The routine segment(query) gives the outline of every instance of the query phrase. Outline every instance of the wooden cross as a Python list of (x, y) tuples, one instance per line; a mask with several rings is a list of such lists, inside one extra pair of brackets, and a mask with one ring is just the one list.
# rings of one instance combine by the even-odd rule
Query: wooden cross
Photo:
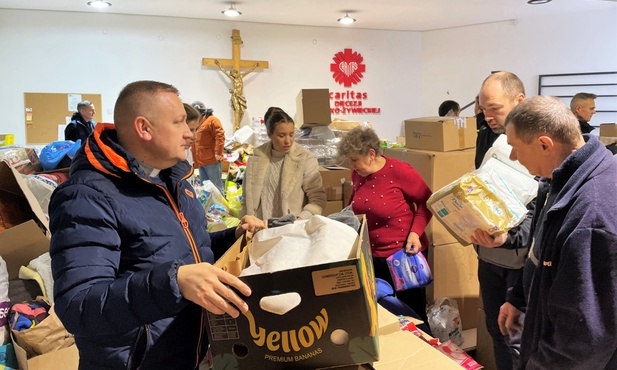
[[(229, 77), (232, 83), (232, 87), (229, 91), (231, 94), (231, 106), (234, 113), (234, 120), (233, 124), (234, 132), (240, 128), (241, 123), (246, 106), (246, 100), (243, 94), (243, 77), (250, 73), (257, 68), (266, 69), (269, 67), (269, 63), (265, 61), (241, 60), (240, 53), (240, 47), (243, 42), (240, 35), (240, 31), (234, 29), (232, 32), (232, 59), (202, 58), (202, 66), (216, 66)], [(248, 71), (242, 72), (241, 68), (250, 68)], [(232, 67), (228, 70), (223, 67)]]

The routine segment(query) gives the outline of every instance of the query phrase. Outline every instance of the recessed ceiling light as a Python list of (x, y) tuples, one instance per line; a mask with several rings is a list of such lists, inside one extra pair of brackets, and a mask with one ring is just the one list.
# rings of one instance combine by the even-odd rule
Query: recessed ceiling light
[(230, 8), (225, 10), (221, 12), (223, 14), (230, 17), (236, 17), (241, 15), (242, 13), (236, 9), (235, 4), (231, 4)]
[(347, 25), (353, 24), (356, 20), (357, 19), (350, 17), (347, 11), (344, 17), (338, 19), (338, 22), (342, 24)]
[(97, 8), (106, 8), (111, 6), (112, 5), (110, 2), (102, 0), (92, 0), (94, 1), (89, 1), (87, 4), (90, 6)]
[(545, 4), (550, 2), (553, 0), (528, 0), (527, 4), (536, 5)]

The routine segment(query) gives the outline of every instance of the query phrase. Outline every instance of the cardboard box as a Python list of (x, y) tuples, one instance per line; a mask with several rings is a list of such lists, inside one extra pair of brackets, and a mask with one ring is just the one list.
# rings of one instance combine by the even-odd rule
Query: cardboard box
[(351, 170), (347, 168), (335, 166), (329, 166), (327, 167), (320, 167), (319, 171), (322, 178), (322, 182), (325, 189), (328, 201), (343, 200), (343, 184), (351, 182)]
[(25, 350), (14, 343), (15, 350), (19, 365), (21, 370), (77, 370), (79, 366), (79, 353), (77, 348), (75, 345), (28, 359), (24, 363), (23, 360), (26, 355)]
[(606, 146), (616, 143), (617, 143), (617, 137), (609, 137), (599, 136), (598, 139)]
[(298, 127), (303, 128), (315, 126), (327, 126), (331, 124), (331, 117), (330, 104), (329, 89), (302, 89), (299, 93), (296, 100), (297, 111), (296, 116), (296, 123)]
[(23, 174), (31, 174), (31, 173), (43, 171), (43, 169), (35, 150), (31, 148), (12, 146), (14, 147), (0, 147), (0, 161), (5, 160), (19, 172)]
[(464, 330), (477, 327), (477, 310), (480, 305), (479, 298), (478, 264), (477, 253), (472, 246), (463, 246), (457, 243), (441, 245), (431, 245), (429, 249), (428, 260), (434, 278), (433, 283), (427, 286), (427, 301), (431, 304), (441, 297), (448, 297), (456, 299)]
[(617, 137), (617, 123), (603, 123), (601, 124), (600, 125), (600, 129), (599, 136), (606, 137)]
[(14, 134), (0, 134), (0, 147), (3, 146), (9, 146), (14, 144)]
[(11, 335), (13, 345), (20, 370), (77, 370), (79, 366), (79, 354), (76, 345), (72, 345), (68, 347), (29, 358), (27, 356), (27, 352), (13, 339), (13, 335)]
[[(432, 191), (438, 190), (467, 173), (475, 170), (475, 149), (468, 149), (460, 151), (442, 152), (417, 150), (402, 148), (385, 148), (384, 155), (389, 157), (398, 159), (410, 164), (422, 177)], [(438, 220), (432, 219), (425, 231), (431, 243), (437, 245), (453, 243), (458, 241)]]
[[(215, 368), (254, 369), (303, 369), (369, 363), (378, 360), (377, 323), (377, 308), (372, 261), (364, 217), (362, 216), (362, 226), (348, 259), (340, 261), (275, 272), (239, 277), (252, 288), (252, 296), (245, 298), (250, 310), (236, 319), (226, 315), (216, 315), (208, 313), (207, 327)], [(247, 241), (242, 237), (214, 264), (235, 274), (248, 264)], [(268, 296), (292, 292), (299, 293), (301, 302), (290, 311), (282, 315), (267, 312), (259, 307), (261, 299)]]
[(346, 131), (350, 131), (359, 126), (366, 126), (371, 128), (373, 127), (371, 123), (369, 122), (363, 122), (343, 120), (336, 119), (331, 122), (330, 127), (331, 130)]
[[(48, 222), (38, 202), (23, 180), (20, 173), (5, 161), (0, 161), (0, 191), (10, 193), (12, 197), (12, 204), (18, 205), (22, 213), (16, 213), (16, 217), (28, 220), (8, 229), (0, 232), (0, 254), (6, 262), (9, 275), (9, 279), (17, 279), (19, 268), (28, 265), (30, 261), (49, 251), (49, 241)], [(17, 359), (22, 370), (75, 370), (78, 366), (78, 352), (75, 345), (61, 350), (48, 353), (28, 359), (25, 350), (13, 342)]]
[(340, 212), (344, 207), (343, 202), (342, 200), (339, 200), (335, 201), (327, 201), (326, 205), (323, 210), (322, 213), (323, 216), (329, 216), (330, 214)]
[(475, 147), (477, 133), (476, 132), (476, 126), (475, 117), (426, 117), (422, 118), (410, 119), (405, 120), (405, 140), (407, 148), (415, 149), (441, 151), (449, 151), (467, 149)]
[(6, 260), (10, 279), (17, 278), (20, 265), (26, 265), (33, 259), (48, 251), (49, 251), (49, 229), (47, 219), (36, 198), (29, 189), (19, 173), (5, 161), (0, 161), (0, 193), (9, 194), (11, 200), (10, 205), (15, 209), (11, 212), (15, 220), (4, 220), (17, 225), (0, 232), (0, 255)]
[(423, 370), (427, 369), (444, 370), (461, 370), (461, 366), (410, 332), (401, 330), (387, 334), (379, 336), (380, 348), (380, 360), (372, 365), (377, 370)]

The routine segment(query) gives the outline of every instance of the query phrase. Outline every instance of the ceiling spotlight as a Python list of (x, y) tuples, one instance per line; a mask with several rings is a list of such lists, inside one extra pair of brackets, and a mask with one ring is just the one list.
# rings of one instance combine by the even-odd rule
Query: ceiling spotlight
[(236, 17), (241, 15), (242, 13), (236, 9), (235, 4), (231, 4), (230, 8), (225, 10), (221, 12), (223, 14), (230, 17)]
[(353, 24), (356, 20), (357, 19), (350, 17), (347, 11), (344, 17), (338, 19), (338, 22), (342, 24), (347, 25)]
[(111, 6), (112, 5), (110, 2), (102, 0), (92, 0), (94, 1), (89, 1), (87, 4), (90, 6), (97, 8), (106, 8)]
[(528, 0), (527, 3), (532, 5), (536, 5), (545, 4), (550, 2), (553, 0)]

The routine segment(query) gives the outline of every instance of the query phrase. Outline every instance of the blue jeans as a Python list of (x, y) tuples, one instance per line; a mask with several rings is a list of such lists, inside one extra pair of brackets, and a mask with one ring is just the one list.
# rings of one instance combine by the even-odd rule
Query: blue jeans
[(219, 190), (224, 197), (225, 195), (224, 187), (222, 180), (222, 167), (219, 161), (217, 163), (210, 165), (206, 165), (199, 168), (199, 172), (200, 180), (202, 183), (207, 180), (210, 180)]
[(520, 338), (509, 338), (501, 334), (498, 324), (498, 316), (500, 307), (505, 303), (507, 291), (515, 285), (517, 280), (522, 273), (523, 269), (509, 269), (501, 267), (479, 260), (478, 273), (478, 277), (480, 285), (480, 291), (486, 316), (486, 323), (487, 329), (493, 340), (493, 345), (496, 365), (498, 370), (511, 370), (518, 367), (518, 347)]

